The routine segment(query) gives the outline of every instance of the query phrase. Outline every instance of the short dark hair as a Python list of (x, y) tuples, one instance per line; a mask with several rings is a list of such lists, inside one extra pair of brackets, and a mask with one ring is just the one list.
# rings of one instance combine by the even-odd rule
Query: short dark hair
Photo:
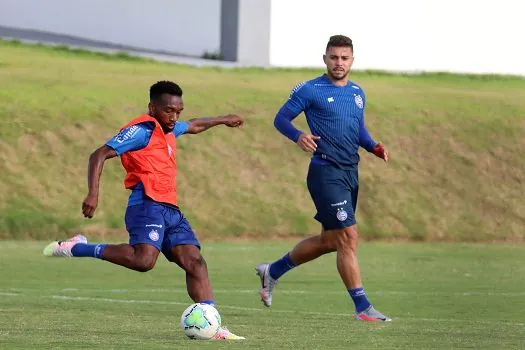
[(157, 100), (164, 94), (167, 94), (181, 97), (183, 94), (183, 92), (179, 85), (170, 81), (159, 81), (150, 87), (150, 101)]
[(331, 47), (349, 47), (353, 52), (353, 46), (352, 39), (346, 36), (342, 35), (333, 35), (335, 36), (331, 36), (327, 44), (326, 49), (327, 50)]

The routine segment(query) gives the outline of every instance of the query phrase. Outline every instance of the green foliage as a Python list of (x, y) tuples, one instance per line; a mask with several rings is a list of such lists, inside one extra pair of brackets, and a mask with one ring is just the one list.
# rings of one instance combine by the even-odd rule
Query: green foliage
[[(312, 217), (315, 212), (305, 185), (308, 156), (273, 129), (273, 117), (294, 85), (322, 73), (319, 69), (200, 68), (147, 61), (122, 54), (109, 55), (59, 47), (31, 46), (15, 42), (0, 41), (0, 174), (0, 238), (36, 238), (64, 236), (76, 230), (88, 231), (90, 235), (118, 234), (125, 238), (123, 218), (128, 194), (122, 185), (123, 172), (118, 160), (108, 161), (104, 169), (99, 207), (95, 219), (85, 220), (79, 211), (86, 192), (86, 168), (89, 155), (131, 118), (147, 110), (148, 87), (157, 80), (168, 79), (177, 81), (184, 88), (185, 110), (182, 119), (238, 112), (246, 118), (246, 126), (240, 130), (218, 127), (199, 135), (187, 135), (180, 138), (178, 144), (180, 205), (200, 236), (268, 237), (319, 233), (319, 225)], [(367, 93), (367, 125), (372, 135), (386, 144), (391, 151), (391, 162), (385, 164), (369, 154), (362, 154), (358, 219), (361, 234), (364, 238), (463, 241), (522, 241), (525, 236), (525, 203), (520, 190), (525, 182), (524, 134), (525, 128), (525, 79), (516, 77), (428, 74), (413, 75), (378, 72), (356, 72), (351, 76)], [(307, 128), (304, 118), (298, 118), (297, 126)]]

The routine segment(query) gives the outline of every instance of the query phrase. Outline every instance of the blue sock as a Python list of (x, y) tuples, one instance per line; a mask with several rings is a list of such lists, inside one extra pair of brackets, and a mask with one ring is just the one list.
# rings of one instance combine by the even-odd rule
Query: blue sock
[(91, 257), (101, 259), (103, 259), (103, 254), (104, 250), (107, 245), (105, 244), (92, 244), (76, 243), (71, 250), (73, 257)]
[(215, 301), (213, 300), (203, 300), (198, 303), (201, 303), (210, 305), (215, 306)]
[(370, 307), (371, 305), (366, 296), (364, 289), (361, 287), (362, 288), (348, 289), (348, 292), (353, 301), (355, 305), (356, 311), (358, 313), (363, 311)]
[(297, 266), (291, 261), (290, 254), (288, 253), (285, 255), (280, 259), (271, 264), (269, 270), (269, 274), (273, 279), (277, 279), (287, 272)]

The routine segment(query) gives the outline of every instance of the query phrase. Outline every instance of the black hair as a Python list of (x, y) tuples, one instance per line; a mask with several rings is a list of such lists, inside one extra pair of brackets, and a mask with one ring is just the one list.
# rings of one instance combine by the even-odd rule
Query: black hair
[(170, 81), (159, 81), (150, 87), (150, 101), (157, 100), (164, 94), (182, 97), (183, 92), (179, 85)]
[(335, 36), (331, 36), (327, 44), (326, 49), (327, 50), (331, 47), (349, 47), (353, 52), (353, 46), (352, 39), (346, 36), (342, 35), (333, 35)]

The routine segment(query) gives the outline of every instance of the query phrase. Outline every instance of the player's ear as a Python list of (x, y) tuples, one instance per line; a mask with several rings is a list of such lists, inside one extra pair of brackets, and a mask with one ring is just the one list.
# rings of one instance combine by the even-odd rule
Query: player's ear
[(149, 102), (148, 105), (148, 110), (150, 115), (154, 115), (155, 113), (155, 105), (151, 102)]
[(326, 60), (326, 54), (323, 54), (323, 60), (325, 64), (327, 63)]

